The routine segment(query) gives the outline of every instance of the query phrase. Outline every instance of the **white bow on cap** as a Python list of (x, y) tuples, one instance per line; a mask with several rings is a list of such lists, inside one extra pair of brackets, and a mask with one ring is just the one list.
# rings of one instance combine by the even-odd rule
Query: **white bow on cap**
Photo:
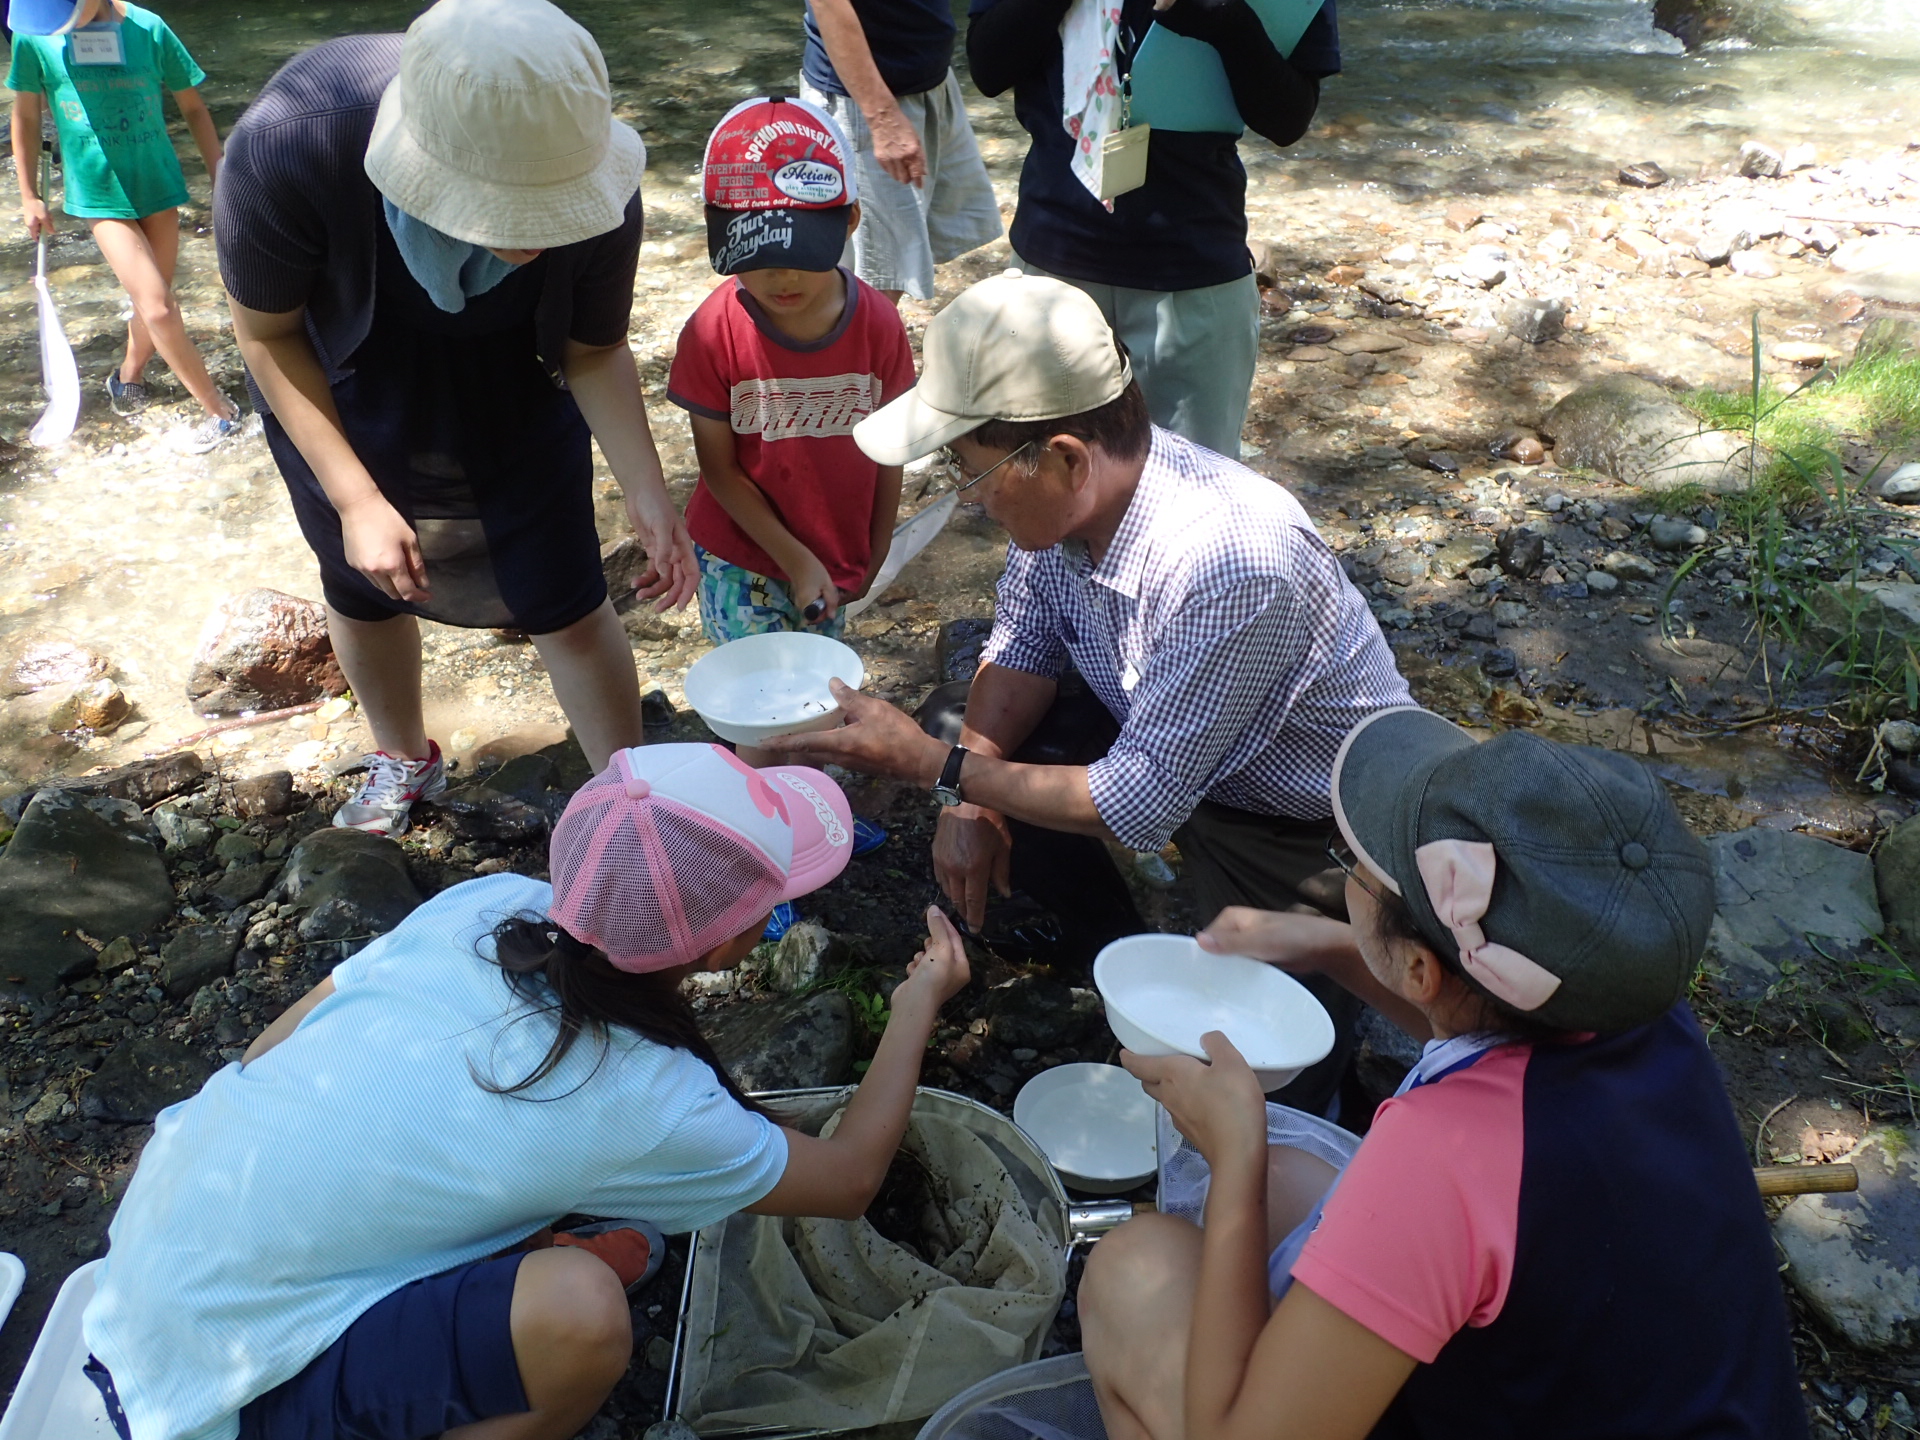
[(1463, 968), (1492, 995), (1524, 1013), (1544, 1005), (1560, 986), (1562, 980), (1523, 953), (1487, 940), (1480, 924), (1488, 909), (1497, 866), (1494, 847), (1489, 843), (1446, 839), (1422, 845), (1415, 852), (1416, 863), (1435, 915), (1455, 938)]

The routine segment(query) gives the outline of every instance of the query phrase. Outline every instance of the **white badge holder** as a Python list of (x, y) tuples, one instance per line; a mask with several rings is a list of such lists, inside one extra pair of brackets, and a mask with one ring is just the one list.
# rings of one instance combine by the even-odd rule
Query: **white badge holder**
[(121, 66), (125, 64), (125, 52), (121, 26), (117, 23), (100, 23), (71, 31), (69, 35), (71, 63), (81, 66)]
[(1099, 199), (1105, 202), (1143, 186), (1146, 176), (1151, 125), (1131, 123), (1131, 95), (1130, 78), (1123, 77), (1121, 85), (1122, 110), (1121, 128), (1106, 135), (1102, 142)]

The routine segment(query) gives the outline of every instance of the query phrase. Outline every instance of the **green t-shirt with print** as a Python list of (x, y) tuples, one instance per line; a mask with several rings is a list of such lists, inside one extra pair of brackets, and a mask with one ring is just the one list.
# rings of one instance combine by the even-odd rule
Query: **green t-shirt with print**
[(184, 176), (165, 123), (161, 92), (197, 87), (206, 76), (165, 22), (150, 11), (127, 3), (125, 20), (119, 25), (120, 63), (84, 63), (99, 48), (85, 36), (15, 36), (6, 86), (17, 93), (40, 92), (47, 96), (59, 131), (65, 180), (64, 211), (78, 217), (140, 218), (188, 201)]

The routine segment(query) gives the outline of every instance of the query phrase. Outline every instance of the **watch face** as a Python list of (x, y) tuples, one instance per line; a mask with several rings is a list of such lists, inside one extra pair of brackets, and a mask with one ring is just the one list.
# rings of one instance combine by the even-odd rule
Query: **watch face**
[(941, 806), (946, 807), (958, 806), (963, 801), (957, 791), (944, 786), (937, 786), (933, 792), (934, 797)]

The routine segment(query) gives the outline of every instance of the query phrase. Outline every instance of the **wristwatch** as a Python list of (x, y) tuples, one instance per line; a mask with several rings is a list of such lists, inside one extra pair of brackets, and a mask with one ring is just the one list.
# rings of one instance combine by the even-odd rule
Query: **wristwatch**
[(956, 744), (951, 750), (940, 776), (932, 789), (933, 796), (942, 807), (953, 807), (964, 802), (959, 786), (962, 766), (965, 758), (970, 752), (963, 746)]

